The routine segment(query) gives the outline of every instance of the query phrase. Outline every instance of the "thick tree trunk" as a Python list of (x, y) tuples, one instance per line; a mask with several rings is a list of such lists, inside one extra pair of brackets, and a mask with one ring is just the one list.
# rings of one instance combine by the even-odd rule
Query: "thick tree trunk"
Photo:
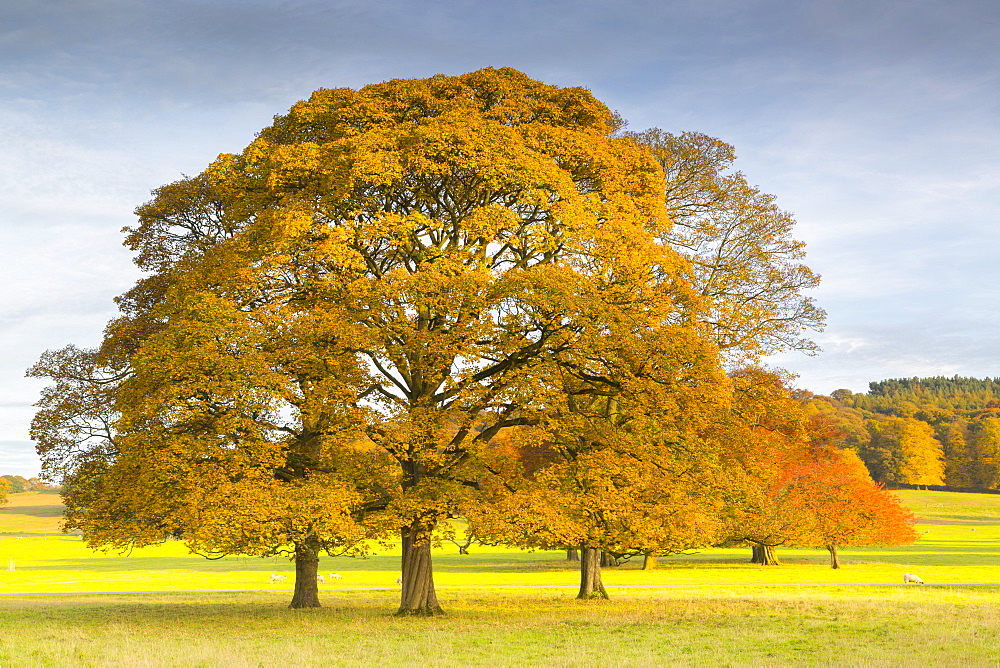
[(581, 547), (580, 557), (581, 584), (577, 599), (609, 598), (601, 580), (601, 564), (600, 551), (595, 548)]
[(600, 552), (600, 563), (601, 567), (615, 567), (620, 565), (620, 560), (612, 554), (605, 552)]
[(780, 565), (780, 561), (775, 557), (773, 546), (755, 543), (751, 543), (752, 555), (751, 563), (769, 566), (770, 565)]
[(296, 573), (293, 597), (289, 607), (293, 608), (316, 608), (321, 607), (318, 594), (319, 541), (315, 536), (310, 536), (295, 545), (295, 565)]
[(401, 530), (402, 546), (402, 590), (400, 607), (395, 614), (399, 616), (430, 616), (444, 614), (437, 600), (433, 579), (430, 539), (430, 529), (415, 523)]
[(826, 545), (826, 547), (829, 552), (830, 556), (830, 563), (832, 569), (839, 569), (840, 565), (839, 560), (839, 556), (837, 550), (837, 546), (833, 544)]
[(648, 552), (644, 554), (642, 570), (651, 570), (656, 569), (658, 565), (657, 560), (657, 556), (653, 552)]
[(774, 551), (774, 547), (770, 545), (763, 545), (762, 547), (763, 559), (762, 564), (766, 566), (776, 565), (780, 565), (780, 562), (776, 556)]
[(567, 555), (566, 556), (567, 561), (579, 561), (580, 559), (578, 552), (576, 549), (571, 548), (566, 550)]

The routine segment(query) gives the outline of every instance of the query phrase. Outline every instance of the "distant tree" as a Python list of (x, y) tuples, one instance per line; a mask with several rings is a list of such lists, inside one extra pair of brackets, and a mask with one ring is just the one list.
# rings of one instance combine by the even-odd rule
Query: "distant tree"
[(8, 493), (20, 493), (28, 491), (29, 483), (26, 479), (21, 476), (7, 474), (0, 477), (6, 484), (4, 489), (0, 491), (4, 491)]
[(985, 417), (970, 424), (970, 439), (968, 446), (975, 464), (973, 478), (975, 485), (991, 489), (1000, 489), (1000, 418), (990, 417)]
[(853, 394), (850, 390), (844, 389), (839, 389), (831, 392), (831, 398), (840, 402), (845, 403), (850, 402)]
[(927, 424), (911, 417), (889, 417), (868, 420), (867, 425), (872, 435), (870, 443), (862, 448), (859, 453), (875, 479), (886, 484), (900, 483), (919, 485), (942, 485), (944, 480), (943, 450), (940, 443), (935, 437), (934, 430)]
[(906, 418), (899, 436), (900, 449), (904, 462), (899, 471), (905, 483), (918, 485), (942, 485), (944, 481), (944, 467), (942, 447), (934, 435), (933, 429), (925, 423), (913, 418)]
[(935, 427), (936, 436), (942, 444), (945, 466), (945, 484), (954, 487), (968, 488), (978, 486), (978, 468), (974, 454), (970, 446), (971, 437), (968, 421), (960, 417), (956, 417), (951, 422), (939, 422)]

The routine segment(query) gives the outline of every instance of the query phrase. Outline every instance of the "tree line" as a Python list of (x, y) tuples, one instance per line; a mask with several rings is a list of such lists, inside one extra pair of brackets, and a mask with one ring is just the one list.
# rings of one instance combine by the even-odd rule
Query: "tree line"
[(120, 311), (97, 348), (47, 351), (28, 374), (53, 381), (42, 393), (32, 428), (46, 478), (63, 482), (67, 528), (80, 529), (91, 546), (122, 550), (180, 537), (198, 554), (289, 555), (297, 567), (292, 607), (319, 606), (316, 572), (321, 554), (363, 556), (395, 540), (402, 546), (400, 615), (441, 613), (434, 587), (430, 546), (461, 516), (475, 540), (580, 550), (581, 598), (604, 597), (600, 556), (654, 558), (709, 544), (744, 541), (760, 563), (773, 563), (776, 545), (824, 545), (837, 567), (837, 545), (912, 542), (912, 516), (871, 480), (837, 423), (815, 417), (778, 372), (758, 366), (764, 354), (816, 348), (805, 334), (822, 326), (825, 314), (804, 293), (820, 279), (803, 264), (804, 246), (790, 235), (795, 220), (732, 168), (733, 147), (700, 133), (625, 132), (624, 121), (584, 89), (547, 86), (507, 67), (458, 76), (390, 81), (357, 89), (322, 89), (277, 117), (239, 154), (222, 154), (200, 174), (160, 187), (138, 213), (125, 241), (146, 276), (117, 300)]
[(7, 494), (14, 493), (20, 493), (32, 491), (49, 491), (58, 489), (58, 486), (41, 480), (37, 477), (25, 478), (19, 475), (7, 474), (0, 476), (0, 502), (3, 502)]
[(847, 390), (838, 390), (824, 401), (818, 399), (817, 410), (831, 414), (853, 433), (844, 445), (853, 449), (862, 457), (875, 479), (888, 484), (941, 485), (958, 488), (1000, 489), (1000, 381), (956, 376), (883, 380), (870, 383), (870, 392), (854, 394)]

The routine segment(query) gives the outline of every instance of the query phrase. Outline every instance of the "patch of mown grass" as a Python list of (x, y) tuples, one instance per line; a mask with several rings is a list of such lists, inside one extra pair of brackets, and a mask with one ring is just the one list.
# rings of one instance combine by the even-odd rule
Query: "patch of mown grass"
[(906, 506), (912, 510), (923, 523), (931, 524), (943, 522), (948, 523), (977, 523), (1000, 524), (1000, 495), (916, 490), (894, 490), (893, 493), (900, 497)]

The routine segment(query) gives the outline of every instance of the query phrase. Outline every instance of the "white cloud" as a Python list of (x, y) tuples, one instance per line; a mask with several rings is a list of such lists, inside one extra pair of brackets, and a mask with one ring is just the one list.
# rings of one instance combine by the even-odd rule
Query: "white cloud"
[(34, 451), (34, 444), (29, 441), (0, 441), (0, 475), (19, 475), (26, 478), (37, 477), (40, 471), (40, 462)]

